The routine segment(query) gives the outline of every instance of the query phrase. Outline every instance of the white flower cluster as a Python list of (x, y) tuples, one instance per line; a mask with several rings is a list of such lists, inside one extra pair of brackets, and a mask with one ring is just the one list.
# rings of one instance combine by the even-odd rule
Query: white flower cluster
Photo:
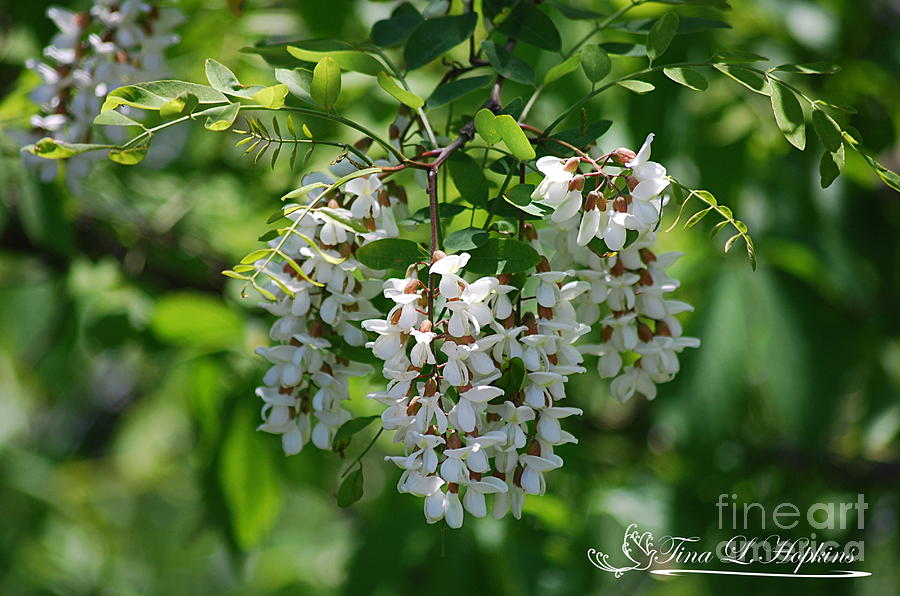
[(441, 277), (432, 297), (427, 284), (419, 279), (418, 265), (411, 266), (404, 279), (389, 279), (384, 285), (384, 295), (395, 304), (385, 319), (364, 320), (363, 327), (379, 336), (367, 345), (384, 364), (383, 373), (388, 382), (386, 390), (368, 395), (388, 407), (382, 414), (383, 425), (404, 448), (405, 455), (386, 458), (403, 469), (397, 490), (424, 497), (424, 515), (430, 524), (442, 519), (452, 528), (461, 526), (465, 511), (478, 518), (487, 515), (486, 495), (493, 494), (492, 515), (500, 519), (509, 511), (520, 518), (526, 495), (545, 493), (544, 473), (563, 466), (563, 460), (553, 452), (556, 446), (578, 441), (561, 427), (559, 419), (582, 413), (576, 408), (559, 406), (569, 375), (584, 372), (581, 353), (571, 345), (589, 328), (577, 322), (571, 302), (588, 284), (576, 281), (562, 284), (566, 274), (551, 272), (545, 259), (538, 280), (524, 287), (535, 286), (537, 306), (519, 314), (510, 296), (520, 291), (507, 276), (464, 280), (463, 273), (470, 256), (466, 253), (448, 256), (436, 251), (428, 274)]
[[(97, 0), (88, 12), (75, 12), (59, 7), (48, 7), (47, 14), (60, 30), (43, 52), (45, 61), (28, 60), (26, 65), (40, 76), (42, 83), (29, 95), (41, 108), (41, 113), (31, 118), (34, 139), (49, 135), (57, 139), (72, 142), (89, 142), (92, 120), (99, 112), (102, 100), (108, 93), (119, 86), (159, 78), (165, 69), (164, 50), (178, 41), (178, 36), (171, 30), (184, 19), (179, 11), (171, 8), (162, 8), (137, 0)], [(69, 160), (68, 172), (76, 178), (87, 174), (87, 155), (81, 155)], [(56, 174), (55, 161), (40, 160), (42, 179), (51, 180)]]
[[(584, 353), (599, 356), (598, 371), (603, 378), (612, 378), (611, 394), (624, 402), (637, 392), (652, 400), (656, 395), (656, 384), (672, 380), (679, 370), (678, 354), (688, 347), (699, 347), (699, 338), (682, 337), (682, 328), (675, 315), (693, 309), (689, 304), (664, 297), (679, 287), (679, 282), (668, 275), (665, 270), (683, 254), (673, 252), (657, 255), (651, 250), (656, 240), (655, 231), (663, 202), (662, 194), (669, 184), (664, 166), (650, 160), (651, 133), (637, 154), (621, 148), (614, 154), (630, 172), (622, 175), (627, 183), (620, 188), (611, 182), (614, 178), (604, 173), (606, 193), (595, 190), (582, 197), (584, 178), (578, 174), (581, 159), (561, 160), (552, 156), (541, 158), (537, 165), (545, 177), (533, 194), (554, 210), (550, 218), (556, 232), (554, 264), (558, 268), (578, 266), (577, 276), (590, 284), (590, 290), (579, 303), (579, 321), (592, 325), (600, 320), (602, 344), (579, 346)], [(588, 246), (594, 238), (603, 240), (607, 248), (617, 252), (610, 257)], [(628, 230), (637, 232), (636, 239), (625, 248)], [(603, 317), (603, 304), (609, 312)]]
[[(341, 343), (351, 346), (361, 346), (367, 341), (357, 322), (378, 315), (369, 300), (379, 292), (380, 282), (366, 279), (381, 274), (365, 269), (354, 257), (356, 249), (367, 242), (398, 234), (393, 212), (405, 207), (375, 175), (351, 179), (328, 198), (327, 209), (298, 209), (287, 216), (295, 223), (292, 231), (271, 240), (269, 246), (290, 258), (268, 263), (265, 273), (271, 279), (265, 288), (278, 298), (273, 302), (265, 302), (260, 305), (277, 317), (270, 330), (270, 337), (278, 345), (258, 348), (257, 352), (271, 364), (256, 392), (263, 401), (261, 430), (282, 436), (283, 450), (289, 455), (298, 453), (310, 440), (320, 449), (330, 449), (336, 430), (352, 416), (341, 404), (349, 398), (348, 383), (350, 378), (371, 373), (371, 368), (340, 355)], [(304, 185), (316, 182), (333, 183), (327, 174), (315, 173), (304, 177)], [(354, 217), (364, 222), (368, 231), (362, 232), (351, 224)], [(320, 191), (308, 193), (314, 200), (319, 198)]]

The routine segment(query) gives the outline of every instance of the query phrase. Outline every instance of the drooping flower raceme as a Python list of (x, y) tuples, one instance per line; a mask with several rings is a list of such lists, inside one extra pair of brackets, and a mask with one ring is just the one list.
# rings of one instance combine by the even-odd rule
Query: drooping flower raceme
[[(106, 95), (119, 86), (162, 78), (166, 71), (164, 50), (179, 40), (173, 30), (184, 18), (178, 9), (157, 7), (152, 3), (136, 0), (97, 0), (88, 12), (74, 12), (62, 7), (49, 7), (46, 14), (60, 30), (43, 51), (43, 60), (29, 59), (26, 65), (38, 74), (43, 82), (31, 92), (30, 98), (40, 106), (40, 113), (32, 117), (31, 141), (50, 135), (58, 140), (79, 143), (90, 141), (91, 125)], [(83, 178), (87, 173), (88, 153), (71, 157), (67, 166), (67, 175), (73, 178)], [(56, 162), (25, 157), (39, 169), (44, 180), (51, 180), (56, 174)]]
[(564, 464), (554, 450), (557, 446), (577, 440), (561, 428), (560, 419), (581, 413), (580, 409), (560, 406), (568, 376), (582, 372), (582, 354), (571, 346), (588, 328), (565, 315), (575, 312), (568, 303), (579, 293), (563, 282), (567, 274), (546, 270), (540, 281), (542, 298), (517, 316), (511, 307), (510, 294), (520, 292), (506, 276), (466, 279), (467, 253), (447, 256), (437, 252), (428, 272), (438, 277), (429, 314), (428, 287), (419, 280), (419, 266), (411, 266), (405, 278), (385, 281), (383, 294), (396, 304), (385, 319), (366, 320), (362, 326), (378, 335), (368, 345), (383, 362), (383, 374), (388, 382), (386, 390), (368, 395), (386, 406), (381, 418), (385, 429), (393, 431), (394, 441), (403, 445), (404, 455), (387, 458), (403, 470), (397, 490), (423, 497), (424, 515), (431, 524), (442, 519), (452, 528), (462, 525), (465, 512), (480, 518), (488, 514), (487, 495), (493, 500), (490, 510), (498, 518), (509, 512), (520, 518), (526, 494), (543, 494), (546, 485), (545, 474)]
[[(349, 398), (348, 382), (351, 377), (368, 374), (372, 368), (342, 356), (341, 345), (362, 346), (367, 339), (359, 323), (378, 314), (369, 300), (380, 291), (382, 274), (363, 267), (353, 256), (359, 246), (376, 239), (396, 235), (396, 227), (388, 230), (373, 226), (359, 228), (352, 226), (354, 208), (370, 217), (374, 200), (382, 219), (400, 203), (377, 178), (355, 178), (325, 197), (319, 196), (320, 190), (309, 192), (310, 201), (324, 202), (324, 209), (288, 206), (286, 210), (293, 225), (281, 235), (269, 241), (269, 249), (255, 265), (262, 268), (269, 282), (262, 288), (274, 298), (260, 305), (277, 317), (270, 330), (270, 337), (276, 344), (271, 347), (261, 347), (256, 352), (271, 364), (256, 393), (263, 401), (261, 430), (282, 436), (283, 448), (287, 455), (298, 453), (310, 440), (321, 449), (330, 449), (337, 429), (352, 416), (341, 404)], [(304, 185), (316, 182), (330, 184), (335, 181), (328, 174), (317, 173), (304, 176)], [(348, 167), (342, 164), (334, 174), (339, 176), (348, 173)], [(384, 349), (387, 354), (393, 349), (388, 339)], [(353, 185), (361, 179), (367, 186)], [(359, 188), (373, 190), (359, 193)], [(360, 201), (365, 207), (355, 207)]]
[[(670, 184), (663, 165), (649, 160), (654, 135), (651, 133), (636, 154), (623, 148), (604, 157), (617, 159), (627, 169), (615, 177), (601, 168), (587, 176), (596, 176), (596, 189), (589, 191), (578, 209), (563, 211), (565, 203), (555, 205), (548, 188), (559, 178), (557, 172), (572, 161), (553, 158), (555, 162), (541, 169), (558, 177), (538, 186), (535, 193), (545, 204), (555, 208), (550, 218), (553, 227), (544, 234), (556, 250), (554, 258), (556, 267), (576, 267), (575, 276), (589, 284), (590, 291), (584, 293), (577, 302), (579, 320), (591, 325), (599, 321), (601, 343), (578, 346), (584, 353), (598, 357), (597, 369), (601, 377), (612, 378), (611, 394), (621, 401), (629, 400), (635, 393), (652, 400), (656, 396), (656, 384), (672, 380), (679, 370), (678, 354), (688, 347), (699, 347), (699, 339), (684, 336), (675, 315), (693, 309), (689, 304), (667, 298), (666, 295), (677, 289), (680, 283), (665, 272), (682, 254), (666, 253), (657, 256), (652, 249), (663, 204), (663, 193)], [(587, 179), (576, 172), (568, 183), (570, 188), (581, 189)], [(629, 231), (636, 236), (627, 244)], [(599, 247), (593, 245), (596, 239), (603, 242)]]

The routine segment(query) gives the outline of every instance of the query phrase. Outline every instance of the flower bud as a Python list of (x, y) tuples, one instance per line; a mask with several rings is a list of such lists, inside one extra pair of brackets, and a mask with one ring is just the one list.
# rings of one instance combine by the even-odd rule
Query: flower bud
[(389, 140), (396, 140), (400, 138), (400, 131), (399, 127), (395, 124), (391, 124), (389, 128)]
[(331, 209), (336, 209), (340, 208), (340, 203), (334, 198), (332, 198), (328, 201), (327, 206)]
[(610, 272), (613, 276), (618, 277), (624, 274), (625, 269), (624, 265), (620, 259), (616, 258), (616, 263), (610, 268)]
[(443, 251), (439, 250), (435, 250), (432, 254), (432, 264), (446, 257), (447, 255)]
[(603, 326), (601, 329), (601, 337), (604, 342), (609, 342), (612, 336), (614, 331), (613, 327), (609, 326)]
[(656, 335), (659, 336), (671, 337), (671, 331), (668, 325), (663, 321), (656, 321)]
[(626, 179), (627, 185), (630, 191), (632, 191), (636, 188), (639, 183), (639, 180), (633, 176), (627, 176)]
[(447, 448), (452, 449), (457, 449), (462, 447), (462, 442), (457, 432), (448, 431), (448, 435), (446, 440)]
[(551, 267), (547, 258), (542, 255), (539, 262), (536, 267), (537, 271), (543, 273), (551, 271)]
[(530, 223), (526, 223), (524, 227), (524, 235), (527, 241), (532, 241), (537, 240), (538, 236), (537, 235), (536, 229), (534, 225)]
[(433, 378), (429, 378), (425, 385), (424, 390), (424, 396), (429, 397), (434, 396), (437, 392), (438, 387), (436, 382)]
[(624, 147), (620, 147), (612, 152), (611, 156), (615, 162), (620, 165), (624, 165), (632, 161), (636, 158), (636, 153), (632, 150)]
[(364, 151), (368, 149), (372, 145), (372, 140), (368, 137), (363, 137), (354, 143), (354, 147), (359, 150)]
[(526, 451), (528, 455), (540, 457), (541, 455), (541, 447), (538, 441), (532, 440), (528, 445)]
[(640, 341), (647, 343), (651, 341), (653, 337), (653, 333), (649, 326), (642, 322), (639, 321), (637, 331)]
[(642, 286), (651, 286), (654, 282), (651, 274), (648, 269), (641, 269), (639, 272), (640, 279), (638, 284)]
[(377, 196), (378, 198), (379, 205), (383, 207), (390, 207), (390, 194), (387, 188), (382, 187), (384, 188), (380, 189)]
[[(404, 294), (416, 294), (418, 290), (419, 282), (417, 278), (411, 278), (407, 283), (403, 291)], [(430, 325), (430, 321), (428, 321)]]
[(362, 220), (365, 226), (369, 232), (375, 232), (377, 228), (377, 225), (373, 217), (367, 217)]
[(426, 333), (431, 331), (433, 327), (433, 325), (431, 321), (426, 319), (421, 324), (419, 328), (419, 332)]
[(566, 160), (563, 169), (567, 172), (573, 173), (577, 171), (580, 164), (581, 159), (577, 157), (573, 157)]
[(588, 193), (583, 202), (583, 211), (588, 212), (594, 210), (597, 206), (597, 197), (599, 193), (592, 191)]
[(613, 202), (613, 207), (616, 212), (623, 213), (627, 213), (628, 204), (625, 198), (620, 196), (616, 198)]
[(551, 307), (547, 307), (538, 305), (538, 314), (542, 319), (549, 320), (553, 319), (553, 311)]
[(656, 261), (656, 256), (650, 249), (646, 248), (639, 249), (639, 254), (643, 262), (646, 264)]
[(568, 186), (568, 191), (579, 191), (583, 190), (584, 186), (584, 182), (585, 178), (581, 175), (576, 175), (578, 176), (573, 177)]

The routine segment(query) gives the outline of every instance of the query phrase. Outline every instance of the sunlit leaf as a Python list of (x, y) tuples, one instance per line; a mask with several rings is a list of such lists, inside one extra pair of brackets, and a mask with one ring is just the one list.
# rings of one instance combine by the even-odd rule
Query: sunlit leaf
[(698, 91), (705, 91), (708, 87), (708, 82), (704, 76), (694, 69), (682, 67), (663, 68), (664, 74), (670, 79), (690, 89)]
[(787, 140), (798, 149), (803, 150), (806, 144), (806, 135), (804, 113), (800, 103), (794, 92), (778, 82), (773, 80), (771, 84), (771, 103), (776, 122)]
[(415, 110), (424, 106), (424, 100), (415, 94), (403, 88), (395, 82), (393, 78), (383, 71), (377, 74), (377, 80), (380, 87), (402, 104)]
[(589, 81), (593, 83), (599, 82), (609, 74), (611, 67), (611, 63), (607, 53), (598, 43), (585, 46), (581, 54), (581, 63), (582, 69)]
[(356, 257), (362, 264), (374, 270), (396, 270), (403, 271), (413, 263), (428, 259), (428, 252), (417, 243), (411, 240), (395, 238), (387, 238), (374, 241), (364, 245), (357, 250)]
[(679, 23), (678, 15), (674, 12), (668, 12), (661, 17), (651, 28), (648, 34), (647, 43), (647, 55), (651, 62), (665, 53), (676, 33), (678, 29)]

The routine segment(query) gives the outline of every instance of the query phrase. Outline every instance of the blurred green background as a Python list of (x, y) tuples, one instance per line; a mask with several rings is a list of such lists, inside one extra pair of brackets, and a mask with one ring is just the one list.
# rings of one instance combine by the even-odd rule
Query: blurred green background
[[(11, 131), (25, 128), (33, 109), (26, 97), (38, 78), (22, 67), (55, 32), (42, 2), (3, 2), (0, 19), (0, 594), (542, 594), (696, 594), (817, 593), (890, 595), (900, 593), (900, 536), (897, 529), (900, 438), (900, 196), (884, 186), (853, 151), (843, 176), (825, 192), (818, 187), (818, 142), (802, 154), (789, 147), (775, 125), (766, 100), (719, 76), (703, 95), (656, 78), (657, 91), (644, 97), (615, 89), (588, 104), (592, 115), (615, 121), (601, 147), (638, 146), (648, 131), (655, 131), (654, 156), (687, 185), (709, 189), (749, 224), (759, 250), (761, 267), (753, 273), (740, 249), (723, 256), (722, 239), (707, 237), (713, 221), (663, 236), (664, 245), (687, 253), (673, 270), (684, 284), (675, 296), (698, 307), (684, 324), (704, 345), (684, 355), (679, 379), (662, 387), (657, 401), (614, 402), (592, 372), (570, 383), (570, 401), (586, 414), (565, 422), (582, 442), (559, 449), (567, 465), (548, 476), (548, 495), (530, 498), (522, 521), (467, 520), (457, 532), (424, 523), (420, 499), (395, 493), (399, 471), (379, 459), (394, 448), (385, 439), (365, 458), (366, 497), (348, 511), (336, 507), (333, 496), (344, 461), (312, 447), (285, 459), (277, 437), (255, 432), (260, 404), (252, 391), (264, 368), (251, 350), (267, 341), (268, 317), (219, 273), (253, 248), (281, 194), (296, 186), (301, 172), (253, 164), (232, 147), (238, 137), (195, 129), (172, 132), (142, 167), (127, 168), (99, 160), (76, 197), (63, 182), (42, 184), (24, 167)], [(755, 50), (777, 63), (832, 60), (844, 68), (833, 76), (799, 80), (813, 95), (859, 109), (849, 120), (882, 164), (900, 167), (900, 4), (891, 0), (734, 0), (724, 17), (734, 28), (678, 37), (669, 59), (702, 59), (721, 49)], [(589, 565), (584, 552), (591, 547), (617, 555), (624, 527), (633, 522), (655, 533), (699, 536), (708, 547), (737, 533), (767, 535), (757, 524), (744, 532), (717, 529), (715, 502), (721, 492), (766, 505), (853, 501), (862, 492), (869, 504), (864, 528), (819, 532), (817, 539), (865, 540), (864, 580), (788, 580), (717, 577), (662, 578), (636, 572), (617, 579)], [(174, 77), (203, 81), (203, 59), (214, 56), (250, 83), (273, 83), (260, 60), (238, 50), (268, 36), (366, 38), (369, 26), (396, 4), (338, 0), (326, 3), (250, 0), (241, 19), (218, 2), (178, 2), (188, 18), (169, 57)], [(392, 102), (366, 79), (347, 77), (341, 111), (383, 132), (391, 116)], [(575, 73), (545, 92), (529, 120), (541, 127), (589, 88)], [(552, 12), (568, 47), (589, 26)], [(359, 414), (378, 412), (364, 397), (373, 380), (360, 379), (350, 407)], [(413, 78), (413, 88), (428, 93), (441, 72), (434, 66)], [(545, 71), (553, 57), (522, 47), (516, 54)], [(656, 15), (670, 7), (651, 5), (629, 13), (629, 19)], [(584, 4), (607, 13), (622, 4), (598, 0)], [(322, 149), (309, 166), (325, 166), (332, 155)], [(525, 91), (512, 83), (503, 91), (506, 102)], [(710, 16), (709, 11), (685, 7), (681, 15)], [(310, 121), (317, 135), (337, 131)], [(812, 529), (802, 522), (794, 534), (808, 537)], [(631, 38), (613, 30), (603, 41)]]

